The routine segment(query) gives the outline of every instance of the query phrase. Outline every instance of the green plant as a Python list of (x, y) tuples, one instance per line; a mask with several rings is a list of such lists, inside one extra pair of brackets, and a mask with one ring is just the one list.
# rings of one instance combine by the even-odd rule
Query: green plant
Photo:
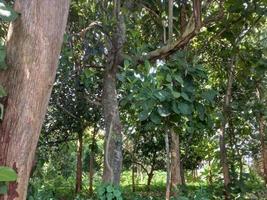
[(104, 184), (100, 186), (99, 187), (97, 191), (97, 195), (98, 199), (103, 200), (121, 200), (123, 199), (119, 187), (111, 185), (112, 184)]
[(6, 167), (0, 166), (0, 195), (3, 194), (7, 193), (8, 188), (7, 186), (7, 182), (17, 181), (15, 180), (17, 180), (17, 176), (16, 172), (12, 169), (8, 167)]

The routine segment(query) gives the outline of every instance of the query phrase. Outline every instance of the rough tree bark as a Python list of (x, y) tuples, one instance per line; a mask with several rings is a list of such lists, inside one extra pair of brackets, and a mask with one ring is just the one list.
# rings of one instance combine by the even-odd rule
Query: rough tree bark
[(18, 172), (18, 178), (17, 182), (10, 184), (8, 194), (0, 197), (1, 200), (22, 200), (26, 199), (27, 189), (29, 177), (40, 132), (54, 80), (65, 28), (67, 20), (69, 5), (69, 0), (16, 0), (14, 8), (20, 15), (10, 26), (8, 33), (7, 44), (7, 62), (9, 67), (6, 71), (0, 72), (0, 84), (4, 86), (8, 94), (7, 98), (3, 100), (5, 107), (5, 113), (4, 118), (0, 125), (0, 165), (4, 165), (12, 167)]
[(116, 70), (115, 69), (111, 70), (107, 70), (104, 76), (103, 99), (103, 105), (105, 124), (106, 133), (105, 138), (104, 164), (103, 180), (105, 183), (109, 183), (119, 185), (120, 181), (120, 177), (122, 165), (122, 131), (119, 112), (116, 89)]
[(82, 161), (83, 145), (83, 132), (79, 132), (78, 134), (77, 149), (77, 159), (76, 176), (76, 186), (75, 190), (76, 194), (80, 193), (82, 189)]
[(223, 118), (221, 123), (219, 140), (220, 146), (220, 159), (222, 167), (223, 172), (224, 186), (225, 192), (224, 190), (225, 196), (225, 200), (231, 199), (230, 198), (229, 189), (230, 179), (229, 168), (227, 156), (227, 150), (225, 142), (226, 129), (226, 125), (228, 122), (229, 114), (230, 110), (230, 106), (232, 95), (232, 88), (234, 77), (234, 60), (233, 57), (229, 66), (228, 75), (228, 79), (226, 93), (224, 98), (223, 111)]
[[(265, 126), (265, 122), (264, 115), (261, 113), (260, 112), (258, 119), (259, 126), (259, 130), (261, 146), (261, 150), (263, 166), (263, 175), (266, 187), (267, 185), (267, 144), (267, 139)], [(263, 100), (264, 92), (263, 94), (264, 89), (258, 84), (257, 89), (257, 96), (259, 101), (262, 102)]]
[(166, 132), (165, 137), (166, 154), (166, 170), (167, 174), (166, 179), (166, 193), (165, 197), (166, 200), (170, 200), (170, 196), (171, 182), (170, 180), (171, 178), (170, 160), (170, 155), (169, 140), (169, 136), (168, 132)]
[(172, 127), (170, 131), (171, 137), (171, 143), (170, 147), (171, 159), (171, 191), (172, 195), (176, 197), (178, 189), (177, 186), (182, 185), (181, 169), (180, 150), (179, 135), (177, 135), (174, 131)]
[(116, 22), (115, 28), (111, 39), (112, 41), (109, 48), (108, 59), (104, 74), (103, 88), (102, 103), (104, 115), (105, 125), (105, 132), (106, 130), (105, 139), (104, 161), (103, 182), (112, 184), (119, 185), (122, 166), (122, 130), (120, 118), (119, 113), (119, 107), (117, 98), (116, 85), (116, 76), (119, 65), (123, 59), (122, 50), (125, 40), (125, 26), (123, 17), (120, 13), (121, 8), (121, 4), (120, 0), (114, 0), (114, 18)]

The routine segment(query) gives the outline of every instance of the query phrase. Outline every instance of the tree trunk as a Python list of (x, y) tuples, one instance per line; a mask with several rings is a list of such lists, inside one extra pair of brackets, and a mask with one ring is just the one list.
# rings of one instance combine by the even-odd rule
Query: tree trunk
[(119, 113), (119, 107), (117, 98), (116, 85), (116, 76), (119, 64), (123, 61), (122, 49), (125, 42), (125, 24), (124, 19), (121, 13), (121, 0), (114, 0), (114, 15), (115, 25), (112, 37), (112, 43), (108, 50), (108, 60), (104, 75), (103, 88), (102, 103), (104, 115), (105, 125), (105, 132), (106, 130), (105, 139), (104, 161), (103, 182), (110, 183), (115, 185), (119, 185), (122, 166), (122, 130), (120, 118)]
[[(260, 113), (258, 118), (259, 124), (259, 130), (261, 146), (261, 150), (263, 166), (263, 174), (266, 187), (267, 185), (267, 144), (267, 138), (266, 134), (265, 125), (264, 115), (261, 113)], [(259, 101), (261, 102), (264, 100), (262, 100), (264, 95), (263, 92), (264, 91), (258, 84), (257, 89), (257, 96)]]
[(77, 161), (76, 178), (76, 186), (75, 190), (76, 194), (80, 193), (82, 189), (82, 161), (83, 145), (83, 133), (81, 132), (79, 133), (78, 133), (77, 150)]
[(132, 192), (135, 192), (135, 166), (136, 165), (132, 164)]
[(147, 187), (149, 191), (150, 189), (151, 184), (154, 174), (154, 170), (151, 170), (149, 174), (148, 173)]
[(94, 161), (95, 157), (96, 141), (96, 135), (97, 131), (95, 129), (93, 133), (91, 148), (90, 151), (89, 171), (89, 194), (92, 195), (93, 195), (93, 184), (94, 168)]
[(104, 165), (103, 180), (105, 183), (109, 183), (119, 185), (120, 181), (120, 177), (122, 165), (122, 132), (120, 119), (119, 115), (119, 111), (117, 98), (116, 87), (116, 70), (110, 70), (105, 72), (104, 78), (103, 97), (103, 104), (105, 124), (106, 133), (105, 138)]
[(171, 155), (171, 189), (172, 195), (177, 196), (178, 189), (177, 186), (182, 185), (181, 169), (180, 150), (179, 135), (174, 132), (173, 128), (172, 127), (170, 131), (171, 137), (171, 147), (170, 151)]
[(226, 94), (224, 99), (223, 112), (223, 118), (221, 123), (221, 127), (220, 129), (221, 133), (219, 138), (220, 142), (220, 159), (222, 167), (223, 172), (224, 186), (224, 190), (225, 196), (224, 194), (225, 200), (226, 200), (230, 199), (229, 186), (230, 182), (229, 165), (228, 166), (227, 151), (225, 142), (226, 126), (227, 122), (228, 124), (229, 113), (231, 109), (230, 108), (230, 104), (232, 96), (232, 88), (234, 76), (234, 58), (233, 60), (232, 58), (231, 63), (229, 66), (228, 74), (228, 78)]
[(16, 0), (14, 8), (20, 15), (10, 26), (8, 33), (7, 46), (7, 56), (8, 70), (0, 72), (0, 83), (6, 89), (8, 96), (3, 101), (5, 108), (5, 113), (4, 118), (0, 125), (0, 165), (4, 165), (12, 167), (18, 172), (18, 178), (17, 182), (10, 184), (8, 194), (0, 197), (1, 200), (26, 200), (28, 181), (42, 124), (44, 118), (55, 77), (64, 31), (66, 26), (69, 4), (69, 0), (44, 0), (40, 1), (24, 0)]
[(89, 194), (92, 195), (93, 193), (93, 183), (94, 167), (94, 152), (91, 151), (90, 154), (89, 169)]
[(169, 140), (169, 136), (168, 132), (166, 132), (165, 137), (166, 153), (166, 170), (167, 174), (166, 179), (166, 200), (170, 200), (170, 196), (171, 182), (171, 176), (170, 161), (170, 157), (169, 153), (170, 155)]

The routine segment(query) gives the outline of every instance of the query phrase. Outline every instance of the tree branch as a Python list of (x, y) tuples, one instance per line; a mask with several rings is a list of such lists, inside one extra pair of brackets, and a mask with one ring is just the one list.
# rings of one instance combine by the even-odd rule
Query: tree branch
[[(155, 50), (149, 52), (142, 56), (135, 59), (136, 63), (142, 63), (146, 60), (154, 60), (167, 57), (190, 42), (191, 39), (197, 35), (202, 27), (207, 26), (211, 23), (215, 22), (220, 19), (222, 18), (223, 14), (224, 14), (223, 9), (220, 9), (220, 10), (217, 15), (210, 17), (206, 18), (206, 19), (202, 24), (201, 8), (201, 4), (200, 0), (194, 0), (193, 7), (193, 13), (187, 25), (186, 29), (180, 38), (176, 39), (176, 41), (167, 44)], [(224, 1), (220, 1), (220, 7), (223, 2)]]

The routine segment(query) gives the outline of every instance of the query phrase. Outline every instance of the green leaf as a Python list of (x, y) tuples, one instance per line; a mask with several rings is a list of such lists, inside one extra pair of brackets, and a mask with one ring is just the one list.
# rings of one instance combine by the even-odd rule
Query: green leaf
[(160, 100), (161, 102), (165, 101), (168, 95), (168, 92), (161, 90), (163, 91), (159, 91), (155, 92), (154, 96)]
[(131, 65), (130, 64), (129, 60), (125, 59), (124, 62), (124, 67), (127, 68)]
[(174, 91), (172, 91), (172, 93), (174, 97), (174, 98), (178, 98), (181, 97), (181, 93)]
[(116, 190), (113, 192), (115, 197), (117, 198), (121, 197), (121, 192), (118, 190)]
[(107, 187), (107, 192), (109, 193), (113, 192), (114, 188), (110, 185), (108, 186)]
[(184, 100), (191, 102), (191, 101), (186, 93), (182, 92), (181, 95), (182, 96)]
[(166, 79), (167, 82), (172, 82), (172, 78), (170, 74), (167, 74)]
[(8, 192), (8, 188), (6, 183), (4, 182), (0, 182), (0, 196), (2, 194), (6, 194)]
[(198, 113), (198, 115), (201, 121), (202, 119), (202, 122), (205, 118), (205, 107), (201, 104), (197, 104), (196, 109)]
[(159, 115), (155, 112), (152, 112), (150, 116), (151, 121), (156, 124), (160, 124), (161, 123), (161, 119)]
[(211, 90), (204, 91), (201, 95), (202, 97), (203, 98), (210, 102), (213, 102), (215, 97), (216, 97), (217, 93), (216, 91), (211, 89)]
[(145, 68), (147, 71), (148, 72), (150, 70), (151, 66), (148, 60), (145, 60), (144, 65), (145, 63)]
[(178, 106), (179, 111), (183, 114), (186, 115), (190, 115), (192, 112), (192, 110), (190, 106), (186, 103), (179, 103)]
[(0, 98), (2, 98), (6, 96), (7, 96), (7, 94), (2, 85), (0, 85)]
[(180, 111), (179, 111), (177, 103), (174, 101), (172, 103), (172, 109), (176, 114), (180, 114)]
[(158, 107), (158, 112), (161, 117), (166, 117), (170, 115), (170, 111), (164, 107), (160, 106), (162, 107)]
[(16, 181), (17, 177), (17, 176), (16, 172), (12, 169), (8, 167), (0, 167), (0, 182), (5, 182)]
[(5, 60), (6, 56), (6, 47), (4, 45), (0, 45), (0, 69), (6, 69), (7, 67)]
[(18, 14), (9, 6), (2, 0), (0, 0), (0, 18), (3, 20), (8, 22), (13, 21), (17, 18)]
[(174, 78), (176, 81), (182, 85), (183, 85), (184, 82), (181, 76), (179, 75), (175, 75)]
[(149, 117), (149, 113), (147, 111), (143, 111), (139, 113), (139, 117), (138, 115), (140, 121), (144, 121), (145, 120)]

